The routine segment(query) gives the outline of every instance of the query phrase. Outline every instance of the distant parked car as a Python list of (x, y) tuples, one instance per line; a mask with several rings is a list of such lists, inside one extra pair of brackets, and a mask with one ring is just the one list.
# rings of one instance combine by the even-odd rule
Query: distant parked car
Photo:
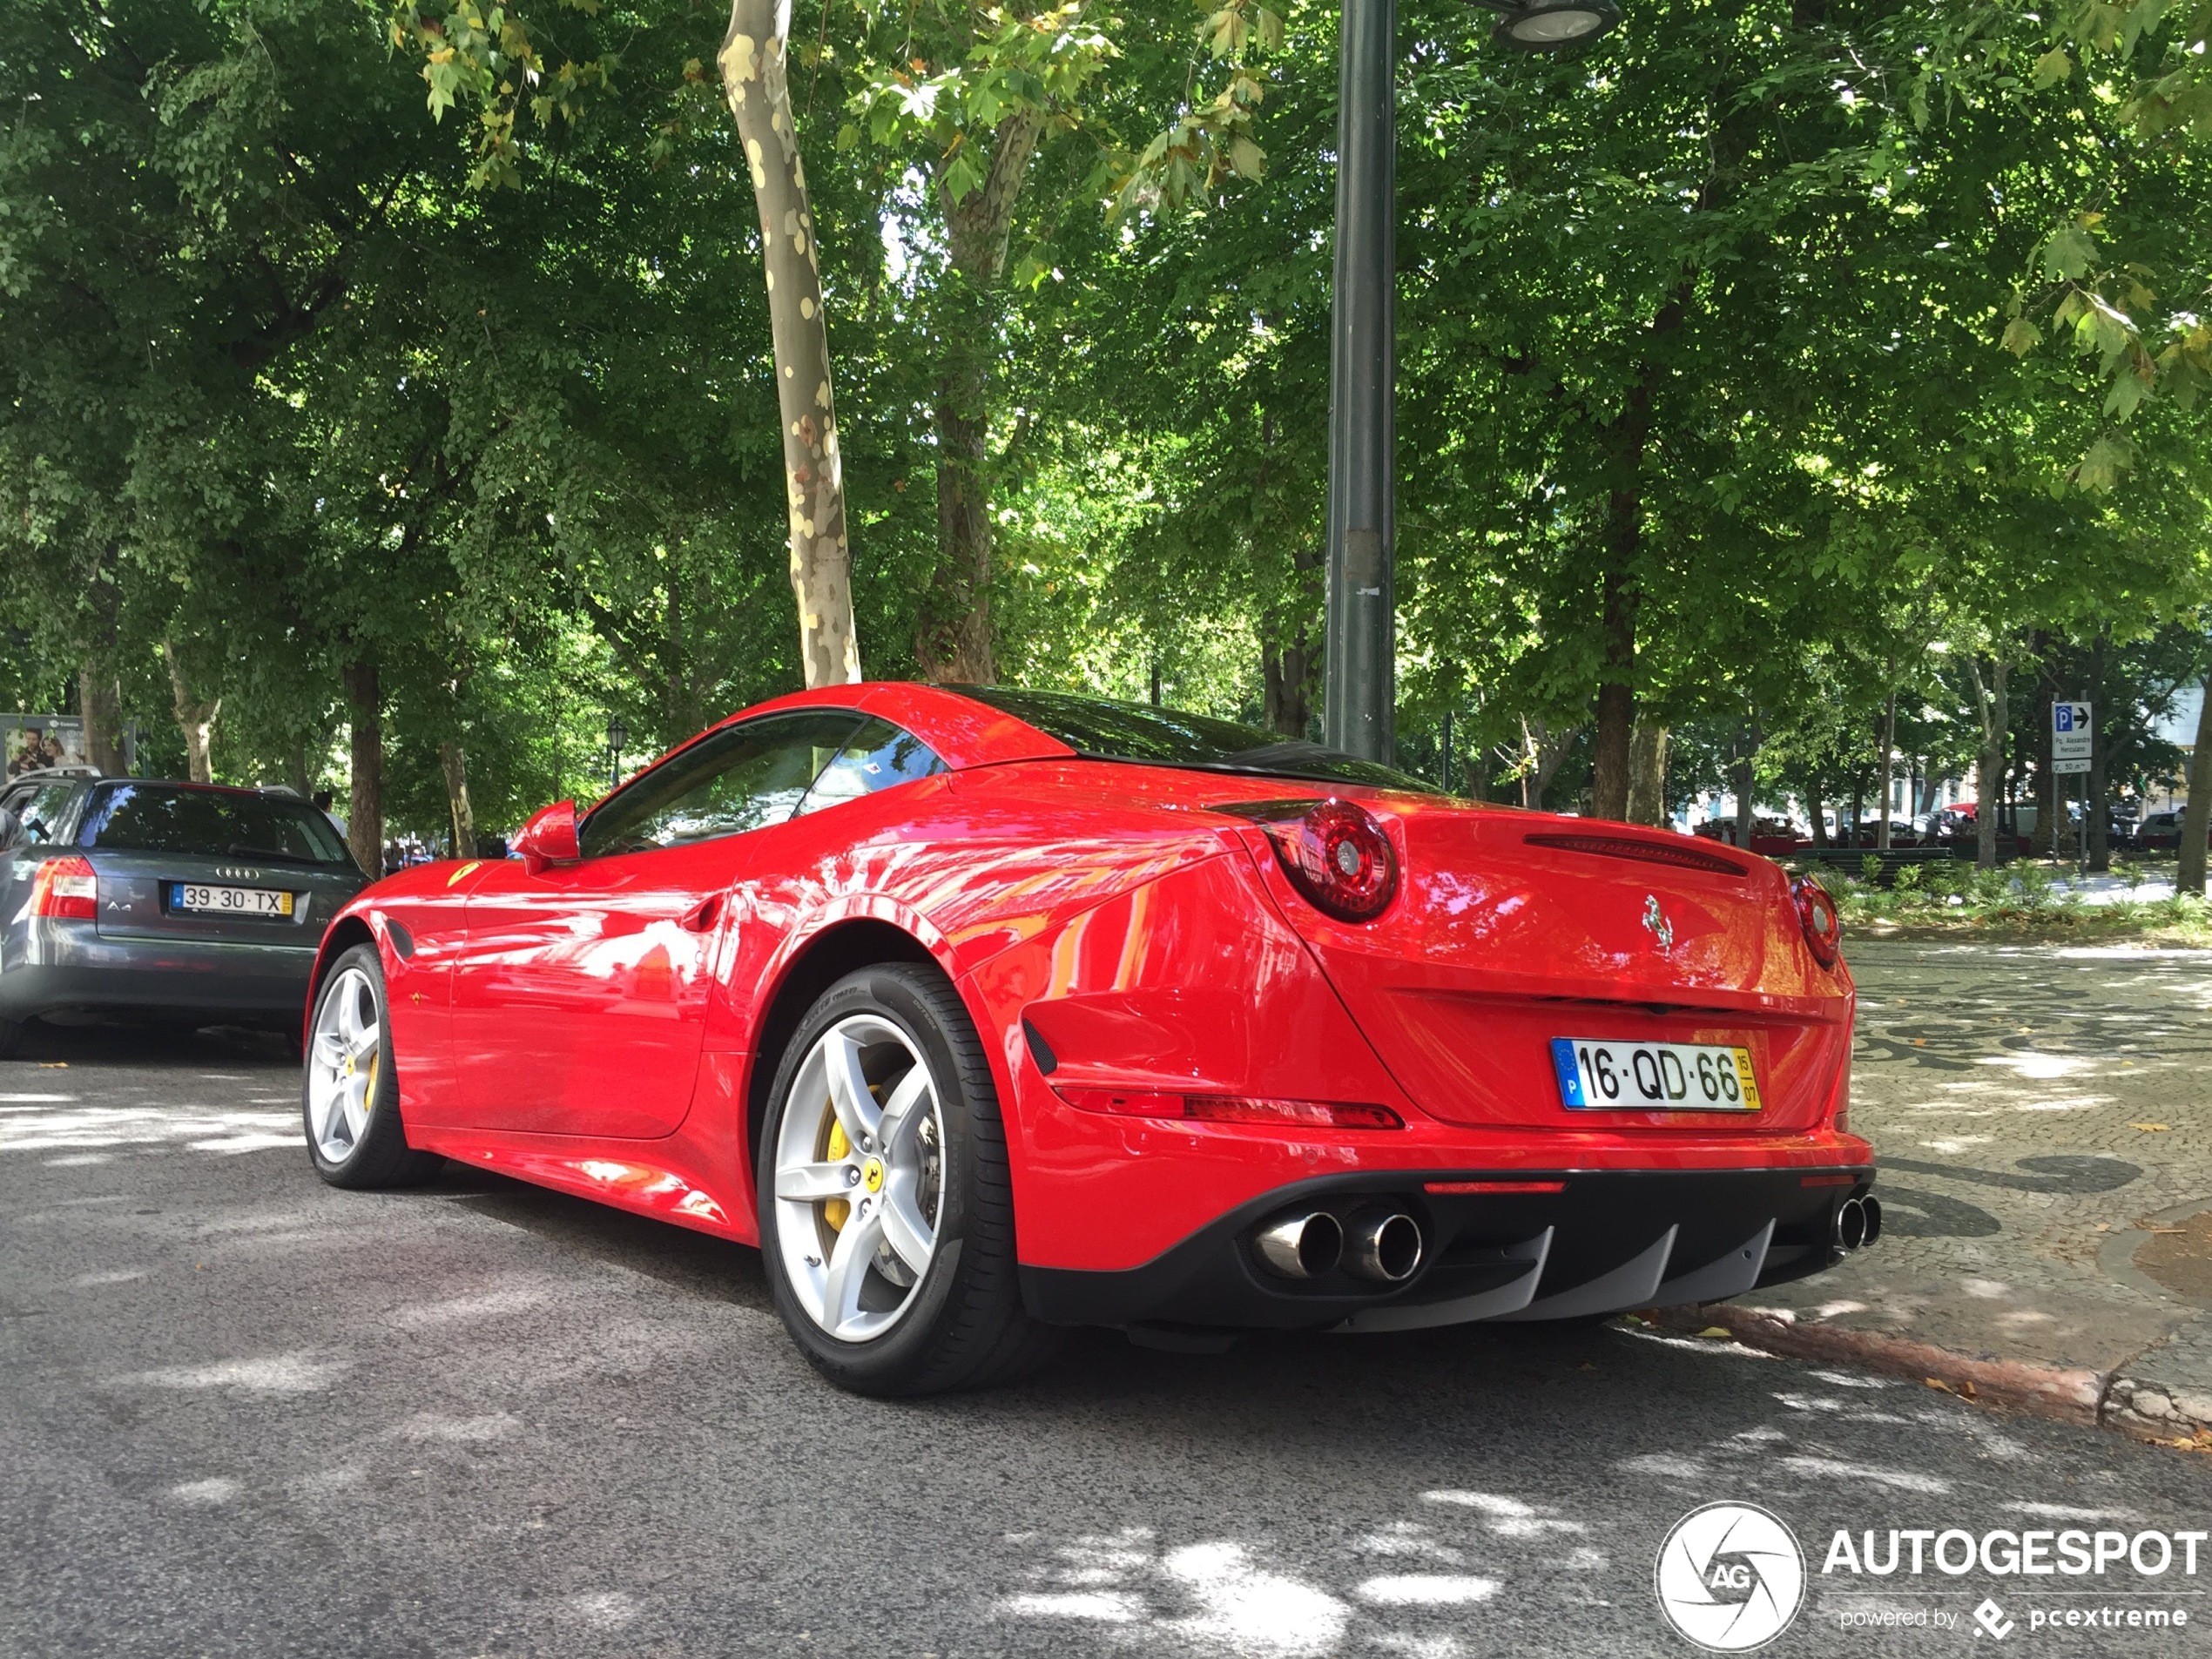
[(211, 786), (80, 775), (52, 779), (0, 811), (0, 1054), (12, 1047), (26, 1021), (62, 1011), (119, 1008), (165, 1016), (280, 1022), (297, 1033), (322, 928), (366, 881), (327, 819), (296, 797)]
[(2133, 851), (2146, 853), (2170, 853), (2177, 851), (2181, 844), (2184, 813), (2181, 809), (2148, 813), (2135, 826), (2128, 842)]

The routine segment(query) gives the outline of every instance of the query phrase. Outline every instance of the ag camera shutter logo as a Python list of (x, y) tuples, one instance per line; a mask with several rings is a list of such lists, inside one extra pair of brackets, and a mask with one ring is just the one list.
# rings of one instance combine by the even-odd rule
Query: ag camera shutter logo
[(1747, 1652), (1766, 1645), (1790, 1628), (1803, 1603), (1805, 1582), (1804, 1558), (1794, 1535), (1779, 1518), (1758, 1506), (1716, 1501), (1692, 1512), (1676, 1523), (1661, 1545), (1655, 1569), (1655, 1587), (1661, 1610), (1674, 1630), (1701, 1649), (1723, 1653)]

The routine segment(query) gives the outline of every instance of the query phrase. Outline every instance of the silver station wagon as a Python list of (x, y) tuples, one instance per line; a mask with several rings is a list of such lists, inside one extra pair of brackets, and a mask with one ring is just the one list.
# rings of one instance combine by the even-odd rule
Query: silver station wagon
[(327, 921), (367, 882), (328, 818), (294, 795), (179, 782), (75, 777), (55, 779), (0, 809), (0, 1055), (13, 1048), (26, 1022), (44, 1016), (123, 1010), (195, 1024), (226, 1020), (277, 1025), (298, 1036), (315, 950)]

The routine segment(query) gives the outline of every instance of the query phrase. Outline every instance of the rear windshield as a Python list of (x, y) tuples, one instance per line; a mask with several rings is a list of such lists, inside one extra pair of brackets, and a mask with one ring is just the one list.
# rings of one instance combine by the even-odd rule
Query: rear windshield
[(954, 688), (961, 694), (1018, 718), (1065, 744), (1087, 759), (1136, 762), (1209, 771), (1308, 779), (1433, 794), (1434, 786), (1391, 767), (1233, 721), (1076, 694), (964, 685)]
[(226, 856), (313, 865), (346, 865), (349, 856), (329, 820), (307, 803), (275, 797), (173, 785), (128, 783), (101, 788), (89, 806), (76, 840), (83, 847)]

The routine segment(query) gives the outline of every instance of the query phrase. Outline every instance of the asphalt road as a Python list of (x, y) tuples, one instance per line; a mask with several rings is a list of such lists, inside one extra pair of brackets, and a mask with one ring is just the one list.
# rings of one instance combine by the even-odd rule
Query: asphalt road
[[(2011, 1650), (2155, 1654), (2212, 1648), (2212, 1550), (2195, 1577), (2019, 1578), (1823, 1575), (1836, 1529), (2204, 1528), (2212, 1525), (2212, 1458), (1997, 1414), (1919, 1386), (1619, 1329), (1487, 1329), (1401, 1338), (1267, 1339), (1219, 1358), (1158, 1354), (1086, 1334), (1047, 1375), (1012, 1391), (893, 1406), (844, 1398), (819, 1383), (786, 1343), (752, 1251), (462, 1170), (411, 1194), (340, 1194), (314, 1180), (299, 1137), (295, 1077), (274, 1039), (75, 1032), (0, 1066), (0, 1654), (664, 1654), (1608, 1655), (1693, 1652), (1662, 1623), (1653, 1593), (1654, 1552), (1678, 1518), (1713, 1500), (1762, 1504), (1791, 1526), (1809, 1556), (1806, 1605), (1772, 1654), (1991, 1651), (1968, 1613), (1986, 1596), (2004, 1608)], [(2186, 1631), (2031, 1629), (2029, 1608), (2181, 1608), (2199, 1621)], [(1886, 1610), (1936, 1624), (1844, 1629), (1844, 1616)]]

